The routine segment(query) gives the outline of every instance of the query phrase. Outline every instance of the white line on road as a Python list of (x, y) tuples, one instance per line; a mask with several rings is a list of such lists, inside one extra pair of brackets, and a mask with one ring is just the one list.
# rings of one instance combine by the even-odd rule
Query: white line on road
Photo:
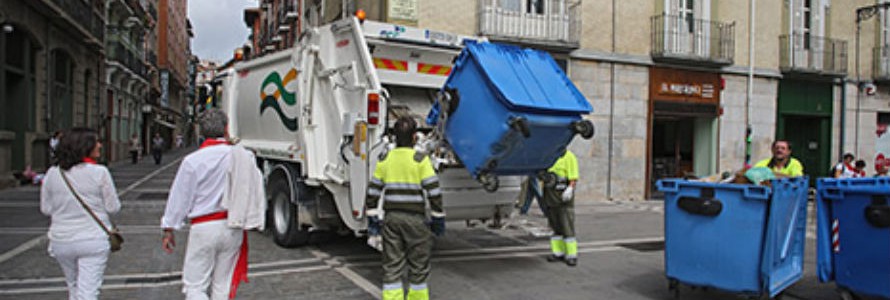
[(323, 253), (318, 249), (313, 249), (309, 251), (315, 258), (323, 260), (337, 272), (355, 284), (377, 300), (382, 299), (382, 290), (376, 285), (350, 269), (344, 266), (332, 267), (339, 264), (336, 259), (332, 260), (327, 260), (331, 257), (327, 253)]
[(18, 255), (43, 242), (46, 236), (42, 235), (32, 239), (26, 242), (21, 244), (15, 248), (8, 251), (0, 255), (0, 263), (1, 263)]
[(135, 182), (128, 186), (118, 193), (118, 196), (121, 197), (125, 194), (132, 190), (137, 186), (149, 180), (161, 172), (178, 163), (185, 157), (183, 156), (172, 162), (171, 162), (164, 166), (150, 173), (141, 179)]
[[(28, 241), (0, 255), (0, 263), (1, 263), (22, 253), (40, 244), (45, 237), (41, 236)], [(162, 171), (181, 161), (184, 157), (181, 157), (174, 161), (173, 161), (149, 174), (125, 188), (118, 193), (118, 197), (121, 197), (139, 185), (145, 182), (158, 174)]]

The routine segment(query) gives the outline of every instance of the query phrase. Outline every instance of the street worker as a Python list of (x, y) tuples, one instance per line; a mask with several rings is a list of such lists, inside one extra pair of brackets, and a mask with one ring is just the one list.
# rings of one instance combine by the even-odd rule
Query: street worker
[(579, 175), (577, 158), (571, 151), (567, 150), (547, 171), (555, 180), (547, 184), (545, 179), (542, 204), (546, 207), (545, 213), (549, 224), (553, 232), (550, 243), (552, 252), (546, 259), (550, 262), (564, 261), (569, 266), (577, 266), (578, 252), (574, 221), (574, 191)]
[(790, 177), (804, 176), (804, 169), (801, 162), (791, 156), (792, 150), (791, 145), (788, 141), (782, 140), (777, 140), (772, 143), (772, 157), (767, 159), (762, 160), (755, 164), (755, 167), (767, 167), (774, 172), (780, 174)]
[(843, 161), (839, 163), (833, 168), (832, 177), (835, 178), (850, 178), (854, 177), (855, 173), (855, 168), (853, 165), (854, 157), (852, 153), (846, 153), (843, 157)]
[[(209, 299), (218, 300), (234, 298), (239, 283), (247, 280), (247, 238), (246, 229), (257, 228), (262, 229), (266, 201), (262, 183), (262, 175), (256, 166), (253, 154), (240, 146), (232, 146), (228, 141), (227, 116), (219, 109), (209, 109), (200, 116), (199, 125), (205, 140), (199, 149), (184, 158), (171, 187), (164, 215), (161, 220), (163, 231), (162, 247), (168, 253), (172, 253), (175, 246), (173, 230), (182, 228), (187, 218), (191, 223), (182, 271), (183, 292), (188, 300), (197, 299)], [(211, 295), (206, 294), (209, 286)], [(236, 189), (233, 182), (238, 182)]]
[[(382, 234), (383, 270), (384, 268), (382, 300), (404, 300), (405, 296), (402, 278), (406, 268), (410, 288), (407, 295), (407, 300), (424, 300), (429, 299), (428, 279), (431, 268), (430, 259), (433, 246), (433, 235), (440, 236), (445, 232), (445, 213), (442, 203), (442, 193), (439, 187), (439, 181), (428, 156), (414, 158), (416, 152), (413, 148), (416, 123), (412, 118), (402, 117), (396, 121), (394, 131), (397, 146), (377, 162), (374, 174), (369, 183), (367, 194), (366, 206), (369, 225), (369, 236)], [(424, 193), (429, 203), (431, 222), (426, 223)], [(382, 211), (377, 208), (382, 195)]]

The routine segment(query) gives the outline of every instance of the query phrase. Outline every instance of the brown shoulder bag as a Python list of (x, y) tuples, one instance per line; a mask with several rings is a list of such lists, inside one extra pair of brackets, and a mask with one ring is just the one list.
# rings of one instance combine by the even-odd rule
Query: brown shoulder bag
[(108, 236), (110, 247), (111, 252), (116, 252), (120, 250), (124, 241), (122, 236), (112, 221), (112, 229), (110, 230), (102, 223), (92, 210), (86, 204), (76, 191), (74, 189), (69, 180), (62, 170), (59, 168), (59, 172), (69, 189), (81, 205), (89, 214), (93, 219), (103, 230)]

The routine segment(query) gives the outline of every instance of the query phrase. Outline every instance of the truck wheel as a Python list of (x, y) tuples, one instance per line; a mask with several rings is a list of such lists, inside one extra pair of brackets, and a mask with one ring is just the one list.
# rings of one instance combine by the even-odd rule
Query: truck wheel
[(278, 245), (284, 247), (293, 247), (303, 245), (307, 243), (309, 239), (309, 232), (301, 229), (298, 220), (298, 206), (290, 202), (291, 196), (291, 192), (288, 184), (283, 180), (279, 179), (274, 181), (269, 185), (268, 189), (270, 197), (269, 209), (267, 211), (267, 220), (271, 221), (270, 227), (274, 242)]

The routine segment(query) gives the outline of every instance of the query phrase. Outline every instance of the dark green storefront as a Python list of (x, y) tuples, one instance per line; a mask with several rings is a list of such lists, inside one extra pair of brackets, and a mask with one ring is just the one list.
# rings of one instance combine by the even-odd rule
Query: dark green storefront
[(779, 83), (776, 131), (776, 138), (790, 141), (792, 145), (792, 156), (800, 160), (804, 166), (805, 172), (812, 179), (828, 175), (827, 171), (831, 166), (830, 155), (831, 147), (831, 127), (833, 107), (833, 84), (826, 82), (795, 80), (783, 80)]

